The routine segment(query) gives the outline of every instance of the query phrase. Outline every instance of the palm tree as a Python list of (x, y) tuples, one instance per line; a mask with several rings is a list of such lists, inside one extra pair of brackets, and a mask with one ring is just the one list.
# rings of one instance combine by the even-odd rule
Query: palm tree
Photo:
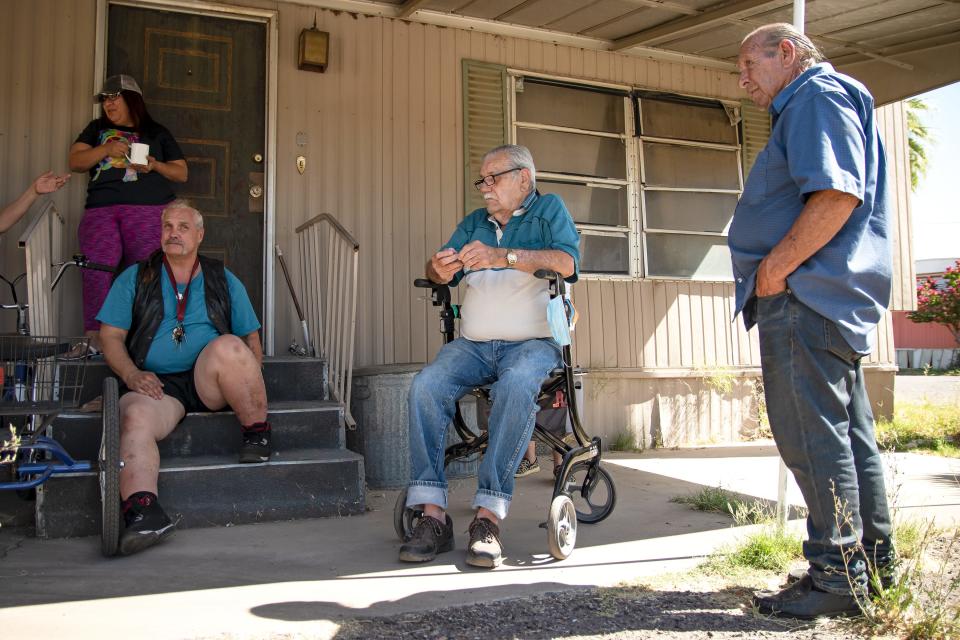
[(908, 137), (910, 170), (911, 174), (911, 185), (913, 192), (917, 189), (920, 179), (926, 175), (928, 167), (927, 148), (935, 141), (922, 118), (922, 113), (929, 110), (929, 105), (920, 98), (911, 98), (906, 100), (906, 110)]

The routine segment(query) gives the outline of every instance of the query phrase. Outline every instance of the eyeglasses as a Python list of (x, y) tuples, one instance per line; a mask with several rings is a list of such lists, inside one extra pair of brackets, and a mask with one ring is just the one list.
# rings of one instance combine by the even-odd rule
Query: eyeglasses
[(497, 177), (515, 171), (522, 170), (523, 167), (514, 167), (509, 169), (483, 177), (477, 180), (473, 184), (478, 191), (482, 186), (480, 185), (495, 186)]
[(113, 93), (102, 93), (98, 96), (101, 103), (109, 101), (115, 100), (121, 96), (121, 92), (117, 92)]

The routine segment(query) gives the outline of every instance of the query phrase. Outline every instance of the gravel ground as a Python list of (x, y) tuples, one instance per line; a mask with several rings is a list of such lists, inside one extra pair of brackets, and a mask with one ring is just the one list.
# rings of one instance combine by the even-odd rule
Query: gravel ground
[[(776, 586), (777, 576), (757, 574), (737, 580), (740, 584), (694, 571), (686, 574), (665, 576), (648, 585), (573, 590), (386, 618), (360, 618), (344, 621), (336, 636), (337, 640), (380, 638), (451, 640), (518, 638), (523, 639), (635, 639), (692, 640), (726, 638), (788, 638), (800, 640), (837, 640), (864, 637), (899, 637), (897, 633), (883, 634), (868, 633), (859, 622), (847, 620), (823, 620), (812, 623), (774, 619), (755, 615), (748, 604), (755, 588)], [(954, 614), (960, 604), (960, 560), (956, 559), (957, 548), (945, 534), (928, 544), (926, 570), (919, 593), (922, 601), (931, 592), (950, 592)], [(943, 557), (951, 559), (944, 565)]]

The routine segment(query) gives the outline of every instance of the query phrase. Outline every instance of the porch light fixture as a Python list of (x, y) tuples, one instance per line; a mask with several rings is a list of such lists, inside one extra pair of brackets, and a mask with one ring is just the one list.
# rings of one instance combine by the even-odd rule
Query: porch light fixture
[(302, 30), (300, 35), (299, 42), (298, 69), (303, 70), (324, 73), (328, 64), (329, 42), (329, 32), (317, 30), (316, 17), (312, 28)]

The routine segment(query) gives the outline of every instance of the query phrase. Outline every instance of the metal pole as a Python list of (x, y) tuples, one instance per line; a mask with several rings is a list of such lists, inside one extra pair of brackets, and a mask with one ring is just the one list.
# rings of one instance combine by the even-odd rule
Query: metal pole
[[(777, 520), (782, 527), (787, 522), (789, 509), (787, 504), (786, 497), (788, 478), (788, 470), (782, 458), (779, 459), (778, 479), (777, 510), (776, 512)], [(805, 11), (805, 0), (793, 0), (793, 25), (800, 33), (804, 33)]]

